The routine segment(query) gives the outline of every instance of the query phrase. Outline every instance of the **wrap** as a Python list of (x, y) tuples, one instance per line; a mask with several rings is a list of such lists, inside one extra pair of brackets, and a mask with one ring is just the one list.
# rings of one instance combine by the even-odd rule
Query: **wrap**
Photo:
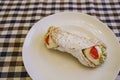
[(86, 37), (86, 36), (74, 34), (75, 33), (65, 31), (61, 29), (58, 27), (51, 26), (51, 28), (50, 26), (46, 34), (45, 35), (45, 39), (44, 39), (46, 47), (49, 49), (54, 49), (58, 50), (62, 52), (66, 52), (73, 55), (73, 56), (79, 60), (79, 62), (85, 66), (91, 67), (95, 67), (102, 64), (105, 60), (107, 56), (106, 51), (106, 46), (102, 41), (97, 38), (93, 38), (95, 39), (91, 38), (91, 39)]

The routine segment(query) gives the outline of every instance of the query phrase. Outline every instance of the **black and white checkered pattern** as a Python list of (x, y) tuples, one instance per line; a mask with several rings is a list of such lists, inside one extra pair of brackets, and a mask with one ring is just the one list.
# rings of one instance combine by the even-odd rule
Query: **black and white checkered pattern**
[[(1, 0), (0, 3), (0, 80), (27, 80), (31, 79), (27, 73), (24, 67), (22, 59), (22, 49), (23, 43), (28, 32), (34, 23), (44, 17), (57, 12), (68, 11), (80, 12), (89, 14), (96, 17), (102, 21), (103, 22), (107, 24), (110, 29), (114, 32), (120, 42), (120, 1), (118, 0), (110, 0), (89, 0), (83, 1), (85, 0)], [(120, 80), (120, 75), (119, 73), (116, 79), (116, 80)]]

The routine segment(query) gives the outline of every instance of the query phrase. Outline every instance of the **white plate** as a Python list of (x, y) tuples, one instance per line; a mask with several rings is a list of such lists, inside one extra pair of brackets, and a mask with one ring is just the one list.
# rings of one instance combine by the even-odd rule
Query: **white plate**
[[(57, 13), (53, 15), (51, 15), (42, 19), (33, 25), (33, 26), (29, 32), (25, 40), (23, 48), (23, 59), (25, 67), (29, 74), (33, 80), (114, 80), (119, 71), (120, 65), (119, 59), (120, 57), (120, 47), (118, 42), (116, 38), (110, 29), (104, 24), (95, 18), (88, 15), (82, 13), (70, 12), (60, 12), (62, 13)], [(97, 36), (99, 38), (107, 45), (107, 49), (108, 57), (105, 63), (101, 66), (95, 69), (87, 68), (83, 66), (72, 56), (66, 53), (58, 52), (60, 51), (48, 50), (45, 46), (43, 40), (44, 35), (46, 32), (49, 26), (53, 26), (52, 25), (60, 27), (65, 30), (76, 32), (81, 32), (83, 33), (89, 37)]]

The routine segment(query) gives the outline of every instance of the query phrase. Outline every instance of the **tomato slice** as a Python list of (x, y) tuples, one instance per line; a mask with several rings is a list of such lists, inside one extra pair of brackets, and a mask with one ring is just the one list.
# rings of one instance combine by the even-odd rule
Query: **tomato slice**
[(48, 34), (45, 40), (46, 44), (49, 45), (49, 36)]
[(94, 47), (92, 47), (90, 51), (90, 55), (95, 59), (98, 59), (99, 57), (99, 55), (97, 49)]

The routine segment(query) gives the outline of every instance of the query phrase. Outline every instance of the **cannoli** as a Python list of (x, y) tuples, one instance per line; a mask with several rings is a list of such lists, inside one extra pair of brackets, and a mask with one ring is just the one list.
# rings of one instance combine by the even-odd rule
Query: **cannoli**
[(93, 39), (94, 38), (87, 38), (86, 36), (74, 34), (74, 33), (66, 31), (63, 30), (58, 27), (51, 26), (51, 28), (50, 26), (46, 34), (45, 35), (44, 41), (47, 48), (49, 49), (53, 49), (58, 50), (62, 52), (66, 52), (72, 55), (79, 60), (79, 62), (85, 66), (90, 67), (97, 67), (97, 66), (102, 64), (106, 59), (107, 56), (106, 51), (106, 46), (102, 41), (97, 38)]

